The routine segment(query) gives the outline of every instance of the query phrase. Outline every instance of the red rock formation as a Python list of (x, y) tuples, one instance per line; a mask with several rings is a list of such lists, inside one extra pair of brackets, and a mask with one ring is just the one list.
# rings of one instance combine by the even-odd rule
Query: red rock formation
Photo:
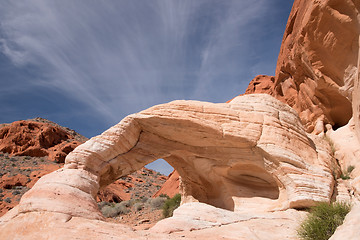
[[(4, 214), (18, 204), (22, 195), (33, 186), (41, 177), (62, 167), (65, 158), (73, 149), (86, 140), (86, 138), (71, 130), (44, 119), (38, 118), (33, 120), (19, 121), (8, 124), (0, 124), (0, 158), (3, 168), (0, 172), (0, 217)], [(166, 176), (157, 176), (155, 172), (148, 169), (144, 168), (128, 176), (126, 180), (118, 180), (101, 190), (97, 196), (97, 201), (118, 202), (128, 200), (137, 195), (147, 194), (145, 195), (150, 198), (157, 189), (157, 185), (161, 185), (168, 178), (162, 179), (157, 179)], [(145, 186), (153, 182), (154, 186)]]
[(122, 201), (130, 200), (131, 199), (131, 195), (129, 190), (127, 189), (132, 188), (135, 186), (133, 184), (122, 180), (117, 180), (103, 189), (104, 190), (100, 190), (97, 196), (97, 201), (99, 202), (103, 201), (108, 202), (113, 202), (118, 203)]
[(66, 130), (58, 126), (46, 122), (42, 122), (31, 120), (24, 120), (20, 121), (17, 121), (0, 128), (0, 152), (8, 153), (12, 156), (16, 156), (49, 157), (49, 159), (59, 163), (63, 163), (66, 155), (83, 142), (76, 140), (72, 132)]
[(2, 199), (0, 202), (0, 216), (4, 215), (7, 212), (19, 203), (21, 197), (25, 190), (30, 188), (43, 176), (62, 167), (58, 164), (53, 163), (51, 164), (47, 163), (45, 164), (38, 164), (34, 169), (28, 176), (24, 174), (20, 173), (15, 173), (9, 169), (8, 173), (0, 177), (0, 191)]
[(250, 82), (245, 92), (245, 94), (260, 93), (266, 93), (272, 95), (274, 95), (275, 92), (274, 87), (275, 78), (271, 76), (263, 75), (258, 75)]
[(0, 216), (4, 214), (10, 209), (18, 204), (21, 196), (30, 188), (44, 175), (61, 168), (67, 154), (87, 139), (74, 131), (56, 124), (48, 120), (40, 118), (18, 121), (8, 124), (0, 124), (0, 159), (3, 168), (0, 174)]
[(254, 93), (267, 93), (290, 105), (298, 112), (307, 132), (319, 133), (323, 131), (326, 124), (330, 124), (335, 128), (347, 124), (352, 116), (352, 94), (354, 87), (354, 82), (358, 75), (358, 63), (359, 35), (360, 29), (357, 17), (360, 5), (351, 0), (326, 0), (322, 1), (304, 0), (295, 0), (284, 35), (280, 52), (278, 59), (275, 78), (264, 76), (259, 76), (252, 80), (245, 94)]
[(169, 196), (169, 197), (173, 197), (175, 194), (179, 193), (179, 182), (180, 184), (179, 173), (175, 170), (169, 175), (168, 179), (163, 185), (160, 190), (156, 192), (153, 197), (156, 197), (162, 195), (160, 194), (165, 194)]

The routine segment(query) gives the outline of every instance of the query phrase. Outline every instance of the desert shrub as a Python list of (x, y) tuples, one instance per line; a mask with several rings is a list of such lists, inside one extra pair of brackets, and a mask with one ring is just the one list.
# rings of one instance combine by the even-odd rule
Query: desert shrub
[(130, 211), (129, 210), (123, 203), (124, 202), (114, 204), (114, 203), (105, 202), (101, 202), (99, 203), (98, 204), (99, 208), (103, 215), (108, 218), (112, 218), (122, 214), (126, 214)]
[(114, 207), (107, 205), (105, 206), (101, 209), (101, 211), (104, 216), (104, 217), (108, 218), (112, 218), (117, 216), (118, 215), (117, 211)]
[(163, 210), (163, 215), (165, 218), (170, 217), (173, 215), (173, 211), (180, 206), (181, 199), (181, 195), (180, 194), (176, 194), (174, 197), (166, 200), (162, 208)]
[(324, 140), (326, 140), (329, 144), (331, 151), (331, 155), (334, 156), (336, 151), (335, 145), (331, 138), (325, 135), (324, 136)]
[(135, 211), (139, 211), (143, 209), (143, 204), (139, 202), (135, 203), (133, 207)]
[(12, 195), (20, 195), (22, 193), (18, 190), (16, 190), (12, 192)]
[(328, 203), (322, 202), (311, 208), (310, 213), (308, 216), (300, 226), (298, 230), (298, 234), (301, 239), (308, 240), (326, 240), (330, 238), (333, 234), (338, 226), (342, 224), (345, 217), (351, 208), (350, 204), (342, 202)]
[(350, 174), (354, 169), (355, 167), (353, 165), (349, 165), (346, 170), (343, 170), (340, 177), (344, 180), (350, 179)]
[(140, 196), (140, 200), (143, 204), (144, 203), (148, 201), (148, 198), (144, 196), (142, 196), (141, 198)]
[(170, 197), (166, 194), (163, 193), (158, 196), (160, 197), (169, 199)]
[(117, 215), (127, 214), (130, 210), (127, 208), (125, 204), (122, 204), (122, 202), (120, 203), (115, 204), (114, 208), (116, 209)]
[(153, 208), (151, 209), (161, 209), (167, 199), (168, 198), (161, 197), (157, 197), (153, 199), (149, 199), (148, 201), (149, 205)]
[(347, 172), (350, 173), (355, 169), (355, 166), (351, 165), (350, 164), (347, 168)]
[(100, 210), (105, 206), (107, 206), (112, 205), (108, 202), (103, 201), (98, 203), (97, 203)]
[(132, 204), (133, 203), (129, 200), (127, 201), (122, 201), (120, 204), (126, 207), (130, 207)]
[(340, 177), (341, 179), (346, 180), (350, 179), (350, 177), (348, 173), (342, 173)]

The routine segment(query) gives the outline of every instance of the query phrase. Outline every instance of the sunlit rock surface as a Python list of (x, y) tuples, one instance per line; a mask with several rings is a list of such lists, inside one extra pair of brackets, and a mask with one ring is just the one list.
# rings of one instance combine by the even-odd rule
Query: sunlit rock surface
[[(156, 106), (125, 118), (120, 123), (75, 149), (66, 159), (65, 167), (41, 179), (22, 199), (20, 204), (0, 219), (0, 239), (185, 239), (296, 239), (296, 229), (307, 213), (294, 209), (311, 206), (317, 201), (329, 201), (333, 199), (349, 199), (355, 204), (359, 196), (359, 172), (358, 161), (360, 128), (359, 119), (359, 14), (360, 2), (352, 0), (295, 0), (282, 43), (275, 77), (261, 76), (251, 82), (248, 93), (269, 93), (275, 97), (255, 94), (238, 97), (227, 103), (219, 104), (191, 101), (178, 101)], [(177, 170), (181, 177), (180, 189), (183, 205), (174, 213), (174, 217), (160, 222), (148, 231), (135, 231), (123, 225), (104, 222), (94, 199), (99, 189), (159, 158), (165, 159)], [(332, 239), (356, 239), (358, 235), (359, 208), (356, 204), (344, 223), (335, 233)], [(353, 164), (355, 168), (349, 180), (341, 181), (334, 187), (334, 180), (341, 169)]]
[[(252, 80), (246, 93), (268, 93), (293, 107), (298, 112), (307, 132), (319, 133), (323, 131), (327, 123), (336, 128), (346, 125), (352, 116), (352, 104), (353, 98), (359, 107), (358, 97), (353, 96), (354, 90), (359, 90), (359, 85), (354, 83), (358, 76), (359, 36), (360, 32), (359, 21), (360, 2), (351, 0), (326, 0), (322, 1), (306, 0), (295, 0), (284, 35), (277, 65), (275, 77), (259, 76)], [(355, 121), (359, 120), (359, 111), (356, 107), (357, 117)]]
[[(287, 105), (266, 94), (254, 94), (235, 98), (230, 103), (218, 104), (194, 101), (177, 101), (152, 107), (139, 113), (128, 116), (119, 123), (102, 134), (89, 140), (77, 148), (67, 156), (64, 168), (45, 176), (39, 180), (31, 190), (24, 195), (19, 205), (2, 218), (2, 235), (14, 224), (25, 221), (36, 213), (51, 214), (59, 213), (71, 219), (85, 218), (95, 220), (103, 219), (94, 199), (99, 189), (159, 158), (167, 160), (181, 175), (181, 188), (183, 203), (192, 202), (200, 202), (236, 212), (262, 212), (311, 206), (317, 201), (330, 201), (334, 182), (331, 171), (332, 159), (329, 154), (329, 146), (324, 139), (306, 134), (295, 111)], [(26, 233), (17, 233), (17, 236), (27, 236)]]

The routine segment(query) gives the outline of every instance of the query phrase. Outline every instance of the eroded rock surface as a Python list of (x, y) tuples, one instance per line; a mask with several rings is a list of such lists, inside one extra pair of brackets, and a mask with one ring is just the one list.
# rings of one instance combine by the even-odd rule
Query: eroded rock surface
[(181, 239), (224, 239), (239, 240), (277, 239), (296, 240), (296, 230), (300, 220), (304, 218), (306, 213), (290, 209), (286, 211), (264, 213), (260, 214), (240, 214), (206, 205), (201, 203), (189, 203), (181, 206), (174, 213), (174, 217), (169, 219), (165, 219), (152, 229), (145, 231), (135, 231), (129, 227), (124, 225), (77, 217), (70, 217), (64, 214), (51, 212), (33, 212), (21, 215), (9, 222), (2, 225), (6, 232), (0, 232), (1, 239), (22, 239), (31, 240), (48, 239), (57, 240), (70, 239), (89, 240), (87, 239), (118, 240), (137, 239), (141, 240), (158, 239), (164, 240)]
[(270, 239), (297, 239), (296, 232), (300, 221), (306, 217), (306, 213), (292, 209), (284, 211), (272, 212), (266, 212), (259, 214), (254, 214), (249, 211), (246, 213), (235, 213), (227, 210), (219, 209), (209, 205), (201, 203), (187, 203), (174, 211), (174, 216), (159, 222), (149, 231), (152, 233), (163, 233), (183, 236), (187, 239), (236, 239), (247, 240)]
[(37, 118), (37, 119), (17, 121), (6, 125), (0, 128), (0, 152), (8, 153), (11, 156), (21, 156), (44, 157), (48, 157), (52, 160), (59, 163), (63, 163), (67, 154), (71, 152), (75, 148), (88, 139), (76, 133), (75, 131), (61, 127), (60, 126), (45, 119)]
[(179, 174), (176, 170), (172, 170), (174, 171), (169, 175), (167, 180), (166, 181), (159, 190), (155, 193), (153, 197), (157, 197), (161, 195), (162, 194), (169, 195), (167, 196), (172, 197), (179, 193), (180, 189), (179, 190), (180, 178)]
[[(268, 93), (284, 103), (269, 96), (252, 94), (238, 97), (228, 103), (216, 104), (192, 101), (178, 101), (156, 106), (125, 118), (120, 123), (75, 149), (66, 159), (65, 167), (40, 179), (30, 191), (25, 194), (19, 205), (0, 219), (0, 239), (93, 239), (271, 239), (298, 239), (295, 235), (296, 229), (306, 213), (292, 209), (311, 206), (317, 201), (329, 201), (332, 196), (341, 199), (359, 199), (359, 143), (347, 144), (349, 139), (356, 139), (360, 136), (359, 105), (359, 16), (360, 2), (353, 0), (295, 0), (284, 35), (275, 77), (259, 76), (250, 83), (247, 93)], [(180, 190), (183, 196), (183, 205), (176, 211), (173, 218), (164, 220), (149, 231), (135, 231), (123, 225), (104, 222), (95, 202), (96, 193), (113, 181), (138, 169), (159, 158), (163, 158), (173, 166), (181, 176)], [(358, 235), (359, 205), (355, 206), (332, 239), (355, 239)], [(335, 157), (340, 162), (340, 169), (354, 163), (355, 167), (350, 180), (340, 182), (337, 186), (338, 196), (333, 196), (334, 178), (338, 171)], [(324, 138), (307, 133), (323, 134)]]
[[(295, 0), (286, 28), (278, 60), (275, 77), (261, 76), (256, 77), (249, 85), (246, 93), (268, 93), (293, 107), (298, 112), (307, 132), (319, 133), (324, 131), (325, 125), (329, 124), (336, 128), (346, 125), (352, 116), (352, 104), (354, 87), (359, 91), (359, 87), (355, 84), (355, 80), (358, 76), (359, 36), (360, 32), (359, 17), (360, 2), (351, 0), (326, 0), (322, 1), (308, 0)], [(358, 107), (353, 110), (359, 112)], [(357, 114), (356, 122), (359, 118), (359, 114)]]
[(316, 201), (330, 201), (334, 182), (331, 171), (332, 160), (328, 143), (322, 138), (306, 134), (295, 111), (287, 105), (266, 94), (253, 94), (235, 98), (230, 103), (218, 104), (194, 101), (177, 101), (152, 107), (139, 113), (128, 116), (118, 124), (103, 133), (81, 145), (67, 156), (64, 168), (43, 177), (23, 197), (19, 205), (2, 218), (2, 224), (8, 225), (20, 218), (37, 212), (60, 213), (70, 218), (77, 217), (98, 220), (104, 219), (96, 206), (95, 197), (99, 189), (157, 159), (162, 158), (169, 162), (181, 175), (181, 188), (183, 202), (200, 202), (237, 212), (247, 211), (260, 212), (312, 206)]

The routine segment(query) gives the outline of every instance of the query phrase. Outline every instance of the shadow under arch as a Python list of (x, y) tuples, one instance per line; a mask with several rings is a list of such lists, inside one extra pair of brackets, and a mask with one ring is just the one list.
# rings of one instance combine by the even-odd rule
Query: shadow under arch
[[(164, 159), (167, 162), (178, 172), (181, 178), (180, 189), (182, 195), (183, 203), (196, 201), (206, 203), (221, 208), (233, 211), (249, 205), (249, 203), (256, 204), (252, 199), (257, 198), (256, 202), (263, 205), (260, 209), (267, 208), (271, 208), (278, 198), (279, 194), (278, 186), (273, 178), (271, 173), (266, 171), (263, 164), (263, 159), (259, 151), (251, 150), (252, 160), (248, 161), (249, 153), (249, 146), (219, 146), (215, 144), (212, 146), (196, 146), (164, 137), (156, 133), (148, 131), (143, 127), (139, 134), (138, 142), (127, 152), (119, 155), (103, 166), (102, 173), (100, 180), (100, 187), (103, 187), (121, 177), (129, 174), (160, 158)], [(204, 130), (201, 132), (209, 132), (214, 129), (206, 130), (200, 125), (196, 128)], [(245, 141), (245, 145), (250, 144)], [(213, 139), (217, 139), (214, 135)]]

